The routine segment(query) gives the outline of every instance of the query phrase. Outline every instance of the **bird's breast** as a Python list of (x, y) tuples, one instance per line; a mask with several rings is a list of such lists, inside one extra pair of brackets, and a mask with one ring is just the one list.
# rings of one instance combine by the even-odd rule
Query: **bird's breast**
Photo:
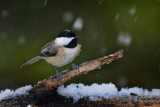
[(68, 48), (62, 47), (55, 56), (49, 57), (43, 57), (47, 62), (57, 67), (59, 67), (63, 66), (72, 62), (77, 55), (79, 55), (79, 54), (81, 50), (81, 45), (78, 44), (77, 47), (73, 48)]

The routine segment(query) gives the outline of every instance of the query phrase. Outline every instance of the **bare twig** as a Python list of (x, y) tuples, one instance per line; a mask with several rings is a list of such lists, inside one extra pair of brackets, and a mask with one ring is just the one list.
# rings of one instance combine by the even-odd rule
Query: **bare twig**
[(101, 58), (96, 59), (88, 62), (85, 62), (81, 64), (78, 66), (79, 68), (78, 70), (74, 69), (67, 70), (66, 72), (61, 73), (61, 81), (58, 81), (55, 75), (41, 82), (40, 82), (31, 89), (30, 92), (36, 92), (44, 90), (52, 90), (59, 87), (59, 86), (64, 84), (64, 83), (77, 76), (82, 74), (86, 74), (90, 71), (94, 70), (100, 67), (105, 64), (107, 64), (115, 60), (119, 59), (123, 57), (123, 50), (120, 50), (116, 52), (107, 56), (105, 56)]

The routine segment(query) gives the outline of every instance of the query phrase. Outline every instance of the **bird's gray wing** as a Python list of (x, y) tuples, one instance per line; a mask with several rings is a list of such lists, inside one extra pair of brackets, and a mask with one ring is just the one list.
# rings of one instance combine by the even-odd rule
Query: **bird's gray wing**
[(40, 56), (45, 57), (55, 56), (58, 52), (60, 47), (56, 45), (54, 41), (51, 42), (47, 44), (43, 47), (41, 52), (40, 55)]
[(47, 47), (52, 43), (54, 43), (54, 41), (52, 41), (48, 43), (42, 47), (42, 50)]
[(51, 42), (47, 44), (43, 47), (42, 46), (42, 50), (40, 54), (40, 55), (33, 58), (22, 65), (21, 67), (25, 67), (39, 60), (43, 57), (55, 56), (58, 52), (59, 51), (59, 47), (55, 45), (54, 41), (51, 41)]

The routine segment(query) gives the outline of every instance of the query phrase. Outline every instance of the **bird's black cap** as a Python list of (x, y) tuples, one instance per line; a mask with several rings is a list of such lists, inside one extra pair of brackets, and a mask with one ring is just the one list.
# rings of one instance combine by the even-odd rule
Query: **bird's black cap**
[(77, 37), (76, 33), (74, 31), (66, 29), (66, 30), (63, 31), (59, 33), (60, 34), (56, 37), (69, 37), (67, 38), (73, 37)]

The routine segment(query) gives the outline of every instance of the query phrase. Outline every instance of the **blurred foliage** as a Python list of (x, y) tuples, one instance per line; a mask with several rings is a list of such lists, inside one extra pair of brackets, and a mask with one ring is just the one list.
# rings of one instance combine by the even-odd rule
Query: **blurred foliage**
[[(56, 37), (58, 33), (65, 29), (73, 29), (80, 37), (79, 42), (82, 46), (82, 51), (79, 56), (72, 62), (77, 65), (85, 61), (91, 60), (108, 54), (116, 51), (120, 49), (124, 49), (126, 53), (124, 58), (113, 63), (102, 67), (102, 68), (89, 73), (86, 75), (82, 75), (71, 80), (70, 83), (82, 83), (86, 84), (110, 82), (114, 83), (118, 87), (132, 87), (137, 86), (150, 89), (155, 88), (160, 88), (160, 62), (159, 64), (160, 56), (160, 16), (159, 12), (160, 8), (160, 0), (147, 0), (143, 1), (133, 0), (83, 0), (76, 1), (72, 0), (22, 0), (24, 1), (16, 0), (1, 0), (0, 3), (0, 89), (13, 88), (30, 84), (35, 84), (35, 83), (56, 73), (53, 66), (48, 64), (43, 60), (41, 60), (32, 65), (22, 69), (20, 69), (20, 65), (35, 56), (39, 54), (42, 46)], [(76, 28), (73, 26), (78, 18), (82, 20), (80, 24), (82, 28)], [(57, 69), (60, 71), (71, 67), (70, 64)]]

